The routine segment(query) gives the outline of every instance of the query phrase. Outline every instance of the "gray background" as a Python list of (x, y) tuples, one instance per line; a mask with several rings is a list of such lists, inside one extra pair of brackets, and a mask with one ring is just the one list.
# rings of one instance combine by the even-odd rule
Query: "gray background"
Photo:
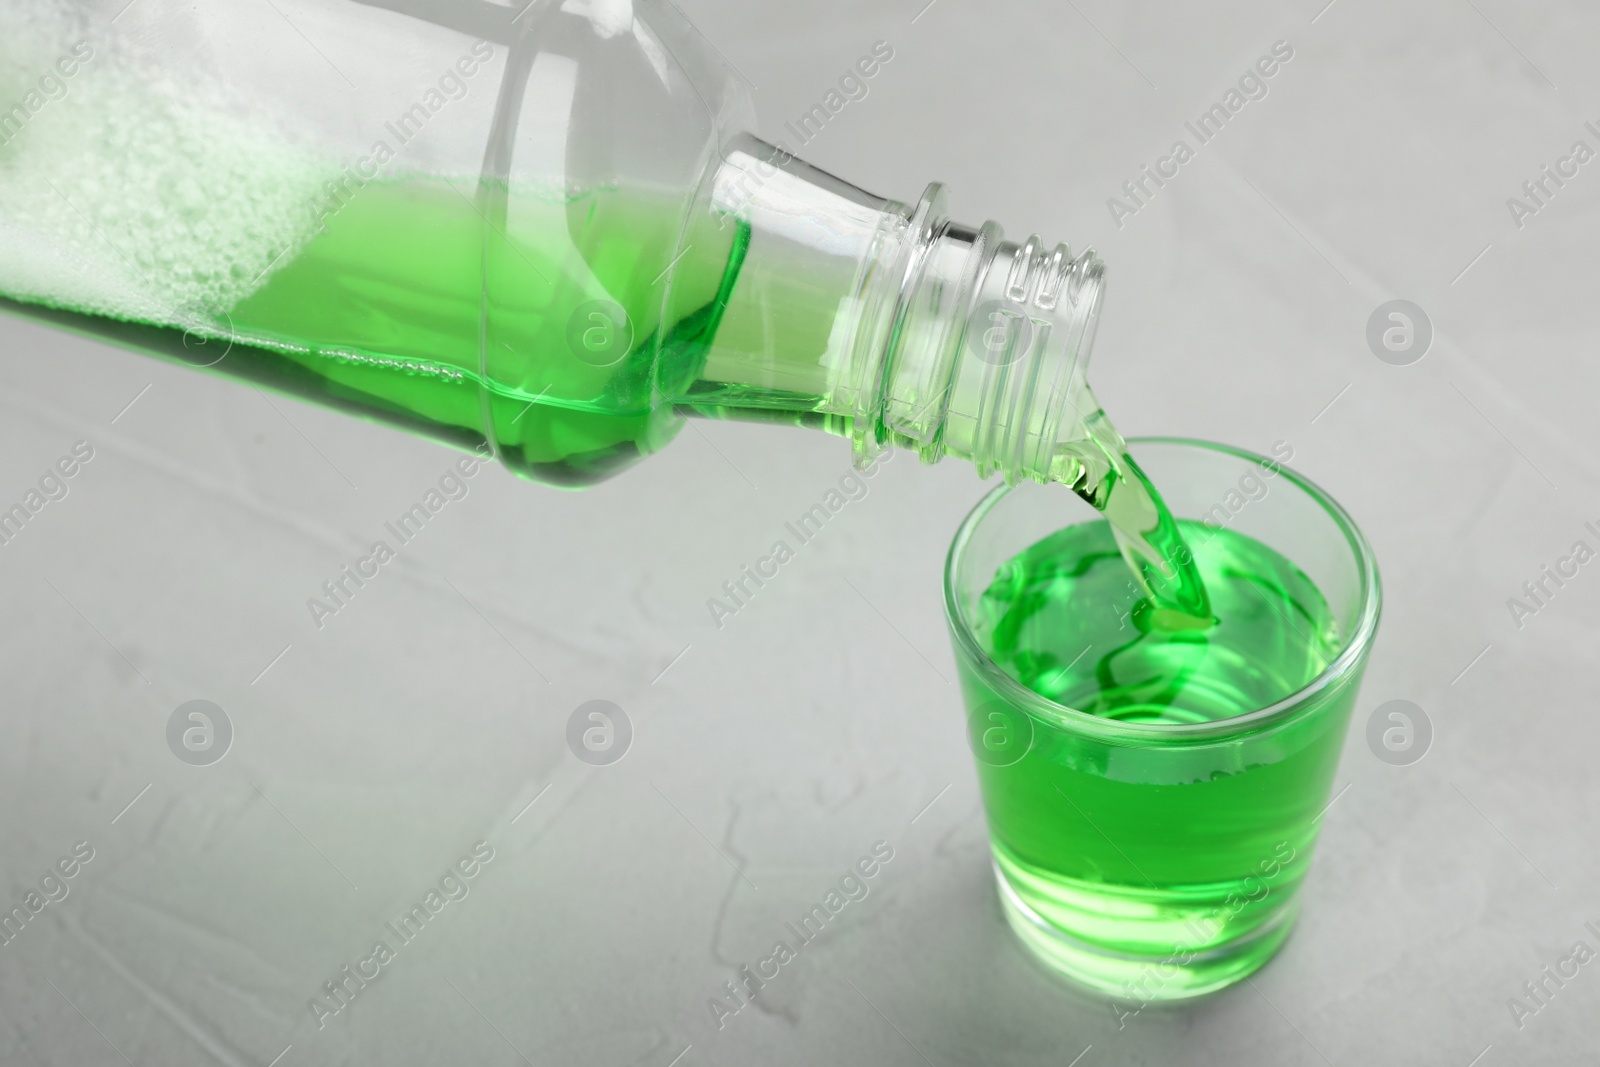
[[(874, 4), (691, 1), (688, 13), (754, 82), (767, 137), (810, 107), (880, 38), (896, 58), (802, 154), (876, 192), (912, 200), (930, 178), (949, 183), (955, 217), (1099, 248), (1111, 278), (1091, 379), (1124, 432), (1196, 435), (1263, 450), (1280, 440), (1364, 525), (1385, 571), (1386, 609), (1294, 938), (1251, 985), (1117, 1024), (1105, 1000), (1068, 990), (1025, 956), (1000, 921), (940, 607), (939, 570), (951, 531), (984, 489), (969, 468), (899, 457), (738, 615), (716, 630), (704, 603), (848, 470), (848, 447), (818, 433), (705, 423), (646, 465), (579, 495), (485, 474), (319, 633), (304, 602), (444, 473), (455, 455), (432, 444), (9, 319), (0, 323), (0, 501), (9, 506), (79, 437), (94, 441), (97, 457), (0, 557), (4, 612), (0, 891), (12, 903), (80, 838), (97, 849), (67, 897), (0, 951), (0, 1062), (50, 1064), (601, 1064), (1491, 1064), (1593, 1062), (1600, 965), (1585, 967), (1519, 1030), (1506, 1002), (1600, 921), (1594, 632), (1600, 585), (1587, 568), (1519, 629), (1505, 602), (1600, 519), (1593, 284), (1600, 162), (1592, 163), (1519, 231), (1504, 201), (1600, 118), (1600, 12), (1582, 5), (1491, 0), (1180, 4), (949, 1)], [(870, 890), (719, 1033), (706, 1002), (881, 838), (896, 850)], [(497, 856), (349, 1008), (319, 1032), (305, 1003), (480, 838)], [(1280, 38), (1296, 50), (1271, 87), (1119, 230), (1105, 203)], [(627, 758), (607, 768), (581, 765), (564, 743), (569, 713), (591, 698), (622, 705), (636, 732)], [(1371, 709), (1402, 697), (1427, 709), (1436, 735), (1421, 763), (1386, 766), (1362, 739)], [(168, 715), (196, 697), (224, 707), (237, 736), (220, 764), (188, 767), (165, 747)], [(1421, 304), (1437, 333), (1421, 363), (1389, 367), (1366, 347), (1367, 317), (1391, 297)]]

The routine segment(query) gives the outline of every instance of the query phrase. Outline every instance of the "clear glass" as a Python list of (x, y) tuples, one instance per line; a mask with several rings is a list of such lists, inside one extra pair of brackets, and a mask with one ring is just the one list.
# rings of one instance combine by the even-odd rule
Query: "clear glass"
[[(999, 488), (984, 499), (961, 525), (949, 554), (945, 579), (946, 607), (990, 829), (1003, 912), (1026, 945), (1056, 971), (1116, 997), (1130, 1011), (1149, 1001), (1193, 996), (1223, 987), (1260, 967), (1286, 939), (1296, 913), (1296, 893), (1306, 875), (1379, 614), (1380, 590), (1375, 559), (1349, 515), (1321, 489), (1274, 461), (1220, 445), (1180, 439), (1137, 439), (1129, 447), (1176, 517), (1209, 522), (1255, 539), (1290, 559), (1321, 590), (1344, 638), (1339, 653), (1314, 681), (1274, 704), (1218, 721), (1173, 724), (1102, 719), (1051, 701), (1019, 684), (987, 655), (971, 629), (976, 605), (1002, 565), (1045, 536), (1096, 514), (1066, 493), (1034, 485)], [(1238, 488), (1257, 485), (1267, 463), (1280, 469), (1265, 497), (1248, 500)]]
[[(1097, 408), (1082, 379), (1101, 298), (1101, 266), (1092, 253), (1004, 240), (998, 225), (964, 226), (947, 219), (937, 184), (914, 203), (878, 198), (755, 138), (748, 91), (704, 37), (665, 0), (533, 0), (506, 6), (438, 0), (280, 0), (259, 4), (194, 3), (190, 0), (38, 0), (0, 4), (0, 308), (467, 447), (489, 447), (514, 471), (551, 484), (583, 486), (607, 477), (667, 443), (689, 415), (809, 425), (851, 438), (859, 463), (896, 444), (930, 461), (953, 454), (1014, 481), (1075, 478), (1071, 449)], [(859, 58), (811, 118), (824, 123), (896, 58), (881, 41)]]

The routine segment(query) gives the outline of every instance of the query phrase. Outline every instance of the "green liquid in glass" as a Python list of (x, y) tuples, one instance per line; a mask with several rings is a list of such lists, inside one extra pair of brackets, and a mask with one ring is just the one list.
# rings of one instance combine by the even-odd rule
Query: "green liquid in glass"
[[(1114, 958), (1204, 960), (1206, 952), (1228, 946), (1216, 971), (1197, 963), (1161, 989), (1127, 993), (1128, 997), (1183, 995), (1218, 987), (1255, 968), (1287, 936), (1293, 891), (1306, 872), (1320, 810), (1342, 749), (1344, 715), (1316, 718), (1311, 726), (1281, 728), (1275, 745), (1184, 745), (1158, 739), (1110, 744), (1033, 713), (1025, 720), (1031, 740), (1023, 757), (1003, 767), (981, 758), (978, 766), (997, 864), (1011, 891), (1048, 926), (1093, 947), (1070, 958), (1068, 969), (1114, 991), (1143, 972)], [(970, 624), (981, 647), (1006, 673), (1045, 698), (1096, 717), (1145, 724), (1191, 724), (1227, 719), (1270, 706), (1312, 682), (1340, 653), (1340, 630), (1321, 592), (1291, 561), (1250, 537), (1181, 519), (1170, 528), (1192, 547), (1195, 572), (1209, 596), (1210, 626), (1169, 629), (1130, 575), (1112, 530), (1102, 522), (1068, 526), (1004, 563), (977, 605)], [(979, 714), (996, 706), (986, 682), (972, 675), (962, 680)], [(1242, 954), (1237, 944), (1257, 938)]]

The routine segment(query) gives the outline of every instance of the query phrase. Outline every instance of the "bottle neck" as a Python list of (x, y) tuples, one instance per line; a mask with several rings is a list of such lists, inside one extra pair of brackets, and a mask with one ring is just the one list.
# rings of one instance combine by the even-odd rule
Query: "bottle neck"
[(1074, 258), (1065, 244), (1048, 251), (1037, 236), (1016, 245), (992, 221), (974, 229), (948, 219), (942, 187), (932, 184), (915, 207), (878, 198), (749, 136), (728, 150), (712, 178), (703, 206), (722, 227), (736, 227), (743, 260), (695, 382), (676, 397), (691, 414), (797, 422), (849, 436), (859, 464), (891, 446), (913, 449), (928, 463), (949, 454), (972, 462), (984, 477), (999, 471), (1009, 481), (1071, 481), (1082, 473), (1077, 451), (1098, 408), (1083, 379), (1102, 297), (1102, 264), (1090, 250)]

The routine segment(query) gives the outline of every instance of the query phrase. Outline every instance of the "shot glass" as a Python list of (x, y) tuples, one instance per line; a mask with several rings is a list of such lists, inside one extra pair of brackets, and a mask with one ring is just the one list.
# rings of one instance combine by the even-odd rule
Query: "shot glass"
[(1227, 986), (1265, 964), (1290, 933), (1361, 677), (1379, 620), (1380, 590), (1375, 559), (1349, 515), (1321, 489), (1272, 459), (1201, 441), (1159, 438), (1131, 441), (1129, 450), (1177, 516), (1252, 537), (1286, 557), (1317, 585), (1337, 622), (1341, 648), (1314, 681), (1270, 704), (1221, 720), (1187, 723), (1117, 721), (1056, 703), (1017, 682), (986, 652), (972, 630), (976, 606), (1003, 563), (1063, 527), (1100, 516), (1059, 486), (999, 487), (963, 521), (946, 561), (945, 601), (986, 811), (1003, 913), (1023, 943), (1055, 971), (1107, 993), (1131, 1011), (1148, 1002), (1194, 996)]

